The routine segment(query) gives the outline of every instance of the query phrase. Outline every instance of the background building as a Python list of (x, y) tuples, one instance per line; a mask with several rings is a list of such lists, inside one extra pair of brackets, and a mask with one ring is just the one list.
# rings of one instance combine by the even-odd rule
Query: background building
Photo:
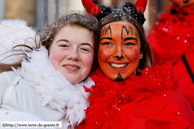
[[(8, 19), (21, 19), (27, 21), (28, 25), (28, 26), (32, 26), (41, 29), (46, 25), (44, 24), (50, 24), (60, 17), (66, 13), (75, 10), (85, 11), (81, 3), (81, 0), (1, 0), (0, 3), (0, 20), (5, 18)], [(156, 21), (157, 19), (157, 14), (165, 11), (171, 3), (170, 0), (148, 0), (148, 3), (147, 8), (145, 14), (146, 19), (147, 19), (144, 25), (146, 32), (151, 28)], [(135, 0), (93, 0), (94, 3), (99, 4), (104, 4), (104, 5), (113, 7), (116, 6), (122, 6), (124, 2), (128, 1), (133, 2), (137, 1)]]

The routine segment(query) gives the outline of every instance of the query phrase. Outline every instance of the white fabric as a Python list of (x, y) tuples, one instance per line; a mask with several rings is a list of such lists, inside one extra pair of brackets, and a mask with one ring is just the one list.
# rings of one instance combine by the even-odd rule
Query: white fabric
[(1, 118), (0, 116), (0, 121), (10, 121), (8, 122), (13, 121), (44, 121), (39, 118), (31, 114), (27, 113), (20, 112), (14, 111), (4, 110), (0, 110), (0, 114)]
[(15, 75), (14, 76), (13, 72), (7, 72), (5, 73), (0, 74), (0, 104), (1, 106), (3, 96), (5, 92), (5, 91), (8, 87), (10, 84), (11, 86), (12, 80), (13, 79)]
[[(44, 121), (39, 118), (31, 114), (22, 112), (12, 111), (4, 110), (0, 110), (0, 122), (13, 122), (18, 123), (22, 121), (23, 122), (27, 122), (24, 124), (27, 124), (28, 126), (29, 122), (34, 122), (41, 123)], [(18, 128), (25, 128), (21, 126), (22, 127), (18, 127), (17, 123), (16, 125), (15, 125), (9, 126), (11, 125), (7, 126), (7, 124), (4, 128), (3, 124), (0, 124), (0, 129), (5, 129), (5, 127), (10, 128), (14, 128), (14, 126), (16, 126)], [(49, 127), (50, 128), (44, 127), (44, 129), (55, 129), (57, 128), (53, 128)], [(38, 128), (40, 127), (36, 127), (36, 129), (42, 129), (42, 127)], [(27, 128), (31, 128), (29, 125)], [(20, 124), (22, 124), (21, 122)]]

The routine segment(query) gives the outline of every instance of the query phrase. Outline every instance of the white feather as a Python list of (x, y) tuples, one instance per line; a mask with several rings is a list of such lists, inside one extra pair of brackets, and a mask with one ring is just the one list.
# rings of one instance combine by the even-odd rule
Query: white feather
[[(12, 63), (22, 59), (22, 56), (17, 55), (19, 53), (17, 52), (7, 52), (11, 50), (13, 46), (20, 44), (25, 44), (30, 46), (34, 48), (35, 46), (35, 39), (37, 43), (38, 41), (39, 43), (40, 38), (36, 33), (35, 29), (32, 28), (27, 26), (27, 22), (22, 20), (13, 20), (11, 19), (7, 20), (5, 19), (1, 21), (0, 22), (0, 59), (1, 60), (10, 55), (16, 54), (15, 55), (15, 56), (10, 57), (5, 60), (3, 60), (3, 63), (8, 63), (12, 62)], [(6, 54), (3, 54), (4, 53)]]
[[(24, 44), (26, 39), (28, 38), (32, 38), (35, 39), (36, 31), (32, 28), (27, 26), (27, 22), (22, 20), (14, 20), (11, 19), (7, 20), (2, 20), (0, 23), (0, 34), (1, 44), (5, 44), (5, 45), (10, 47), (11, 48), (16, 45), (19, 44)], [(31, 45), (35, 43), (31, 41), (30, 41), (26, 43), (29, 45)]]

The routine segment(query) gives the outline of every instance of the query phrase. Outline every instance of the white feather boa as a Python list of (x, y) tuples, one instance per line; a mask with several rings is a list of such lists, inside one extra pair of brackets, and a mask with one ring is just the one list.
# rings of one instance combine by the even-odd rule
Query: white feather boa
[[(33, 48), (35, 48), (35, 39), (38, 44), (40, 38), (39, 35), (36, 35), (36, 31), (34, 28), (30, 27), (27, 26), (27, 22), (23, 20), (15, 19), (17, 20), (9, 19), (5, 19), (0, 21), (0, 62), (3, 63), (8, 63), (6, 64), (17, 62), (18, 60), (22, 60), (23, 56), (19, 56), (18, 54), (22, 52), (14, 51), (8, 52), (13, 49), (12, 48), (12, 47), (20, 44), (25, 44)], [(15, 56), (10, 56), (10, 55), (14, 55)], [(5, 58), (5, 57), (9, 57), (10, 58)]]
[(66, 116), (69, 120), (72, 126), (73, 125), (78, 124), (84, 119), (85, 115), (85, 114), (84, 110), (87, 109), (88, 105), (87, 99), (89, 94), (85, 92), (83, 86), (85, 86), (90, 89), (93, 84), (94, 86), (94, 82), (88, 77), (85, 81), (75, 85), (73, 85), (68, 81), (67, 81), (63, 75), (54, 68), (48, 58), (48, 52), (44, 46), (43, 45), (40, 49), (31, 51), (27, 53), (29, 60), (24, 60), (23, 59), (21, 68), (15, 69), (13, 69), (15, 74), (18, 76), (21, 76), (28, 85), (32, 86), (38, 96), (41, 100), (42, 104), (42, 106), (46, 106), (50, 105), (53, 108), (55, 108), (62, 112), (65, 112)]

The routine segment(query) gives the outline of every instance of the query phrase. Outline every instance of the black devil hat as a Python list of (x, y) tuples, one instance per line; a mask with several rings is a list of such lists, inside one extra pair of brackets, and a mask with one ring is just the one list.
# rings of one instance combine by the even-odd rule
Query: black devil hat
[(107, 15), (111, 13), (114, 13), (114, 11), (121, 11), (125, 12), (129, 14), (140, 23), (142, 24), (144, 23), (146, 19), (145, 20), (144, 14), (143, 14), (146, 8), (147, 2), (147, 0), (137, 0), (135, 4), (128, 2), (126, 2), (122, 9), (112, 9), (109, 7), (107, 7), (103, 5), (99, 6), (99, 7), (96, 5), (90, 0), (82, 0), (82, 3), (85, 8), (87, 12), (97, 17), (98, 20), (100, 20)]

